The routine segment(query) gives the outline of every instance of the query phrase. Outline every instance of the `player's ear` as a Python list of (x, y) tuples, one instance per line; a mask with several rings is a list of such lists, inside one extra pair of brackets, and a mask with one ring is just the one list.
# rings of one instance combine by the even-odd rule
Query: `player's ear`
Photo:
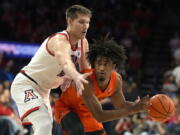
[(69, 18), (67, 18), (67, 24), (70, 25), (72, 24), (72, 20), (69, 16)]

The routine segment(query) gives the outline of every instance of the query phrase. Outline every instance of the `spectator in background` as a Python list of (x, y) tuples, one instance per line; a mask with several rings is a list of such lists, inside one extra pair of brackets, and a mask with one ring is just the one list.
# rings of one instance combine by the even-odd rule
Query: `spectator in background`
[(178, 91), (178, 88), (174, 81), (174, 77), (172, 73), (172, 71), (168, 71), (164, 74), (163, 79), (163, 87), (162, 88), (163, 92), (164, 92), (168, 95), (173, 98), (174, 97), (176, 96), (176, 92)]
[(180, 36), (178, 32), (177, 31), (174, 35), (174, 37), (170, 39), (169, 44), (171, 50), (171, 54), (174, 59), (175, 63), (176, 66), (180, 65)]
[(8, 89), (4, 89), (0, 91), (0, 123), (1, 135), (19, 135), (23, 133), (23, 128), (22, 128), (20, 120), (9, 106), (9, 102), (10, 94)]
[(14, 75), (12, 73), (12, 69), (14, 65), (14, 64), (13, 60), (9, 60), (9, 62), (8, 60), (4, 67), (0, 69), (0, 80), (1, 82), (4, 81), (12, 82), (14, 78)]
[(127, 135), (125, 134), (133, 135), (132, 132), (133, 125), (131, 117), (124, 117), (126, 118), (121, 118), (117, 123), (115, 127), (115, 131), (119, 134), (117, 135)]
[(173, 98), (173, 100), (175, 104), (176, 110), (175, 114), (171, 119), (166, 122), (168, 135), (179, 135), (180, 131), (180, 103), (178, 97), (174, 97), (176, 98)]
[(172, 72), (172, 74), (174, 77), (176, 83), (179, 89), (180, 87), (180, 66), (178, 66), (174, 68)]
[(4, 71), (6, 75), (8, 78), (7, 80), (11, 82), (13, 81), (14, 77), (12, 69), (13, 69), (14, 65), (14, 61), (12, 60), (8, 60), (4, 67)]
[(174, 37), (170, 39), (169, 44), (172, 54), (173, 56), (178, 48), (179, 50), (180, 48), (180, 36), (178, 32), (177, 31), (174, 35)]

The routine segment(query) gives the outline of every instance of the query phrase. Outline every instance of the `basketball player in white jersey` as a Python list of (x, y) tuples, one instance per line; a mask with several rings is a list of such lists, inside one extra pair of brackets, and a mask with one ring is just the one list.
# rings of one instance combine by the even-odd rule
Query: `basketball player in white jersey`
[(81, 74), (76, 70), (76, 66), (80, 71), (89, 67), (88, 61), (87, 63), (86, 59), (85, 54), (88, 50), (88, 43), (85, 37), (88, 29), (91, 17), (91, 11), (88, 9), (80, 5), (73, 5), (66, 10), (67, 29), (63, 31), (50, 36), (44, 41), (39, 49), (31, 60), (29, 64), (23, 68), (20, 72), (15, 78), (12, 84), (11, 89), (11, 94), (17, 105), (22, 122), (31, 122), (34, 128), (34, 135), (52, 135), (52, 113), (49, 101), (50, 90), (59, 86), (63, 84), (64, 80), (68, 78), (72, 79), (76, 86), (78, 90), (78, 94), (81, 94), (84, 88), (82, 83), (88, 83), (85, 78), (91, 74)]

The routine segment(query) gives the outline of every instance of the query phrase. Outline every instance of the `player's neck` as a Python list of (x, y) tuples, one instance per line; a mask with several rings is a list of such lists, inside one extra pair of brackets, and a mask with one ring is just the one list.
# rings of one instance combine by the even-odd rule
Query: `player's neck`
[(108, 87), (110, 79), (109, 80), (107, 79), (104, 81), (97, 80), (97, 83), (100, 90), (103, 91)]
[(67, 27), (67, 30), (66, 30), (69, 36), (69, 40), (72, 46), (74, 46), (78, 43), (79, 39), (77, 38), (76, 37)]

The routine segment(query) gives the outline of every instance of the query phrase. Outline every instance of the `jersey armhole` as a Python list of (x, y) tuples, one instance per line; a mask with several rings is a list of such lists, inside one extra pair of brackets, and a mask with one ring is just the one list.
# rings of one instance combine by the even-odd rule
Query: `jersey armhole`
[(55, 56), (54, 53), (49, 50), (48, 45), (49, 40), (54, 36), (58, 34), (65, 36), (68, 41), (68, 36), (64, 33), (54, 33), (56, 34), (52, 34), (52, 35), (48, 37), (48, 39), (46, 43), (46, 49), (49, 54), (53, 56)]

